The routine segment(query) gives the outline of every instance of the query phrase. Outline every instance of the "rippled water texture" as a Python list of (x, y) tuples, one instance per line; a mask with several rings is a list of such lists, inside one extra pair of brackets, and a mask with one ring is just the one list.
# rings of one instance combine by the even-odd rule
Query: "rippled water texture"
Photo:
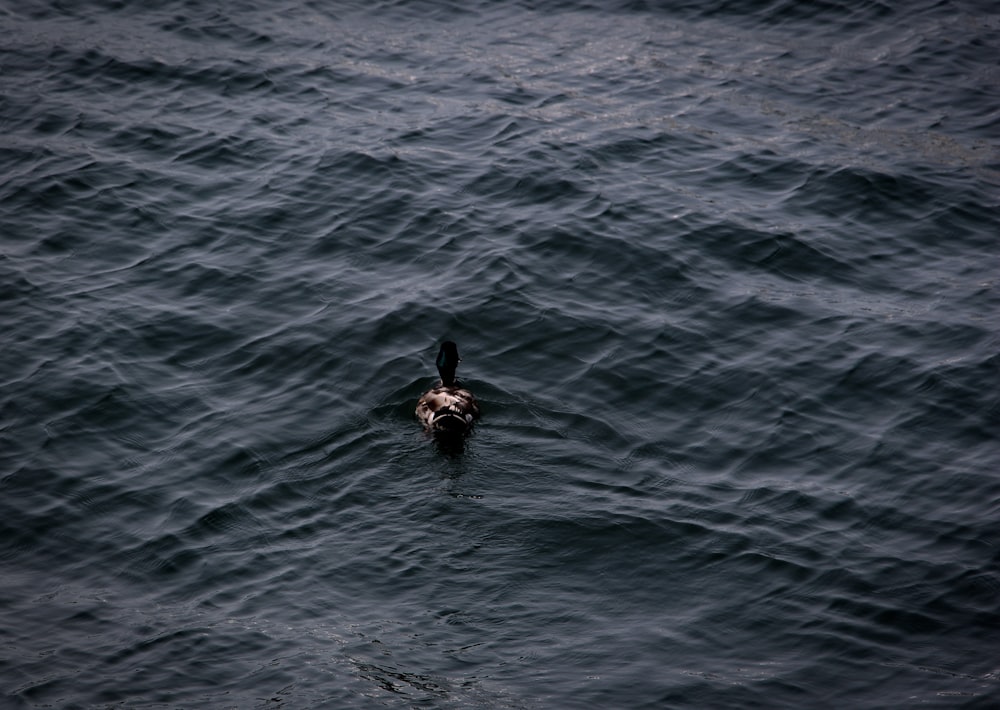
[[(0, 118), (3, 122), (0, 241), (0, 674), (4, 707), (865, 708), (994, 706), (1000, 699), (1000, 484), (997, 247), (1000, 176), (1000, 12), (989, 2), (846, 3), (745, 2), (588, 4), (584, 3), (201, 3), (164, 0), (150, 3), (7, 2), (1, 11)], [(443, 338), (459, 342), (462, 380), (479, 398), (484, 418), (463, 446), (437, 445), (413, 419), (415, 399), (434, 382), (434, 357)]]

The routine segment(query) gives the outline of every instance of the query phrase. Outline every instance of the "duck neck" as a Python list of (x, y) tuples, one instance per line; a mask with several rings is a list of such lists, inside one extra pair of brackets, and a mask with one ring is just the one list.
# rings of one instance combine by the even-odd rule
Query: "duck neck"
[(455, 386), (456, 382), (455, 373), (457, 368), (453, 367), (443, 367), (439, 366), (438, 370), (441, 380), (442, 386), (449, 387)]

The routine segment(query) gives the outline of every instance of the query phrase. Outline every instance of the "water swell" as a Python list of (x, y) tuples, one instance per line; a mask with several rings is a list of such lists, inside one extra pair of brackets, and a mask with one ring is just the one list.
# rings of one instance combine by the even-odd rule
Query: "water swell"
[[(983, 102), (993, 75), (976, 52), (994, 43), (996, 22), (973, 7), (924, 6), (905, 16), (876, 2), (850, 9), (771, 2), (518, 8), (385, 3), (378, 7), (210, 8), (173, 2), (142, 8), (62, 9), (34, 4), (6, 14), (13, 30), (0, 107), (12, 166), (0, 190), (7, 235), (1, 260), (5, 334), (0, 440), (5, 639), (16, 650), (14, 704), (268, 703), (458, 707), (803, 705), (817, 700), (879, 708), (915, 698), (943, 706), (985, 701), (996, 690), (988, 643), (996, 626), (996, 476), (996, 338), (991, 330), (995, 151), (983, 142), (996, 112)], [(413, 419), (414, 400), (433, 382), (436, 344), (445, 337), (460, 341), (463, 381), (478, 394), (485, 417), (461, 449), (436, 448)]]

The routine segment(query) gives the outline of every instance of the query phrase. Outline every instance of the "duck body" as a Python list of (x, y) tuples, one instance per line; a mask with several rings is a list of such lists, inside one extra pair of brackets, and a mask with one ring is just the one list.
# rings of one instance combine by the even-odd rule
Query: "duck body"
[(470, 430), (479, 416), (478, 404), (470, 391), (457, 386), (451, 387), (439, 385), (426, 392), (417, 403), (416, 414), (427, 430), (437, 432), (463, 434)]
[(441, 346), (436, 363), (441, 378), (437, 385), (422, 395), (418, 401), (415, 413), (428, 432), (455, 435), (463, 435), (469, 432), (480, 415), (479, 406), (473, 394), (468, 390), (460, 386), (455, 377), (455, 371), (460, 360), (455, 342), (445, 341)]

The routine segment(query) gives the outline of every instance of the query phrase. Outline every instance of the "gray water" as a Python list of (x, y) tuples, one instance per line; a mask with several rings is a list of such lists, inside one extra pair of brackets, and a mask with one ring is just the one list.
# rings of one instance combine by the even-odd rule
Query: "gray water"
[[(986, 2), (489, 3), (200, 3), (164, 0), (155, 4), (7, 2), (1, 11), (0, 112), (4, 172), (0, 188), (0, 687), (5, 708), (257, 707), (612, 708), (990, 707), (1000, 701), (1000, 516), (998, 222), (1000, 195), (1000, 10)], [(479, 398), (484, 418), (462, 447), (429, 440), (412, 415), (417, 397), (435, 382), (434, 357), (442, 339), (459, 342), (462, 380)]]

